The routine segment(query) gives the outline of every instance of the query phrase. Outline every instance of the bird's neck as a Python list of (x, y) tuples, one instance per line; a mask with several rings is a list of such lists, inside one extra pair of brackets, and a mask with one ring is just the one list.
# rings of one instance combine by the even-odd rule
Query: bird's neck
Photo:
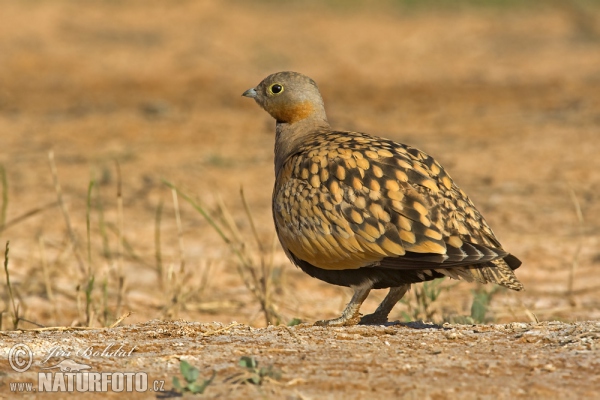
[(275, 152), (275, 176), (277, 176), (280, 170), (288, 158), (297, 152), (308, 137), (331, 128), (325, 116), (317, 116), (316, 116), (291, 123), (277, 122), (276, 127)]

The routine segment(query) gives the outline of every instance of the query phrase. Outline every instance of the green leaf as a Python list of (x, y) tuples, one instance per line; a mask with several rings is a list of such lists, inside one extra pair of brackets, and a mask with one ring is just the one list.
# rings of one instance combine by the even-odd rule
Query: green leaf
[(196, 384), (198, 391), (195, 393), (199, 393), (202, 394), (205, 390), (207, 386), (211, 384), (214, 379), (216, 375), (216, 370), (215, 372), (213, 369), (211, 378), (208, 379), (203, 381), (203, 383), (199, 385)]
[(181, 392), (183, 388), (182, 387), (178, 378), (177, 377), (173, 377), (173, 384), (174, 388)]
[(298, 318), (294, 318), (286, 325), (289, 326), (294, 326), (298, 325), (302, 323), (302, 320)]
[(258, 364), (258, 363), (254, 357), (250, 356), (242, 356), (239, 361), (239, 366), (249, 369), (256, 368)]
[(181, 360), (180, 364), (180, 368), (181, 372), (185, 379), (188, 383), (192, 383), (196, 381), (198, 379), (199, 375), (199, 370), (196, 368), (190, 365), (187, 361), (183, 360)]
[(269, 367), (262, 367), (258, 372), (258, 373), (261, 378), (266, 376), (275, 380), (277, 380), (281, 379), (281, 370), (280, 370), (272, 365), (267, 366)]
[(184, 360), (180, 360), (180, 370), (182, 374), (184, 377), (188, 375), (188, 372), (191, 367), (191, 366), (188, 362)]
[(256, 385), (259, 385), (261, 382), (261, 377), (257, 374), (252, 374), (252, 375), (249, 379), (250, 382)]
[(486, 315), (491, 299), (492, 294), (484, 291), (479, 291), (477, 292), (473, 292), (474, 294), (473, 302), (471, 308), (471, 318), (478, 323), (484, 323), (486, 320)]
[(189, 385), (188, 383), (187, 390), (188, 390), (192, 393), (196, 394), (197, 393), (202, 394), (205, 388), (205, 386), (197, 384), (198, 383), (190, 383)]
[(196, 382), (196, 381), (199, 377), (199, 371), (197, 368), (193, 367), (189, 370), (186, 380), (191, 383), (192, 382)]

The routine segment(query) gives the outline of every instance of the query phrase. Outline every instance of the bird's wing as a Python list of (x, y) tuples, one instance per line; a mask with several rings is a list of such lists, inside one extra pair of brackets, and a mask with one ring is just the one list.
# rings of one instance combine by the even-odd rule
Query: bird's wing
[(463, 191), (458, 188), (439, 164), (429, 156), (419, 150), (387, 140), (353, 132), (332, 132), (316, 135), (285, 163), (277, 179), (273, 201), (273, 209), (279, 236), (285, 248), (299, 258), (323, 269), (353, 269), (369, 266), (378, 266), (401, 269), (429, 269), (436, 266), (445, 268), (483, 263), (507, 256), (483, 218)]

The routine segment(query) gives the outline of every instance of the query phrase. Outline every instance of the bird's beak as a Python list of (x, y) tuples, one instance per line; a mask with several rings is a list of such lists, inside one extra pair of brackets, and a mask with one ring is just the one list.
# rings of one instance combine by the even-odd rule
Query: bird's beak
[(257, 96), (257, 92), (256, 92), (255, 88), (253, 88), (246, 90), (242, 95), (242, 96), (247, 97), (254, 98)]

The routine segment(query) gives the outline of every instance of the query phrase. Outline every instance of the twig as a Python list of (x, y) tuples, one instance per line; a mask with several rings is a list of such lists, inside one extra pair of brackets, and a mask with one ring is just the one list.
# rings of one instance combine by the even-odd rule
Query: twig
[(234, 322), (227, 326), (216, 330), (203, 333), (202, 334), (203, 337), (215, 335), (222, 332), (227, 330), (233, 327), (242, 324), (235, 322)]
[(125, 319), (131, 315), (132, 313), (133, 312), (129, 311), (128, 312), (119, 317), (114, 323), (109, 326), (109, 328), (114, 328), (118, 325)]

